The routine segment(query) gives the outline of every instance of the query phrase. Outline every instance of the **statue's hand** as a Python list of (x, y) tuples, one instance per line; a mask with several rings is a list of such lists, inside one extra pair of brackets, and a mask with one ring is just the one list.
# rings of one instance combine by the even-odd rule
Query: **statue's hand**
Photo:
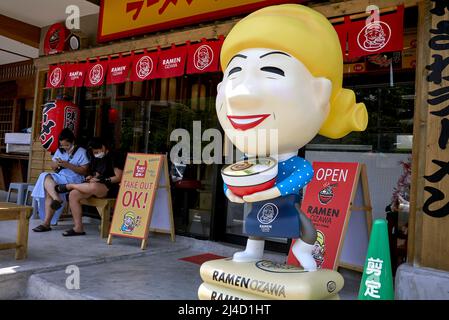
[(260, 201), (267, 200), (279, 197), (281, 194), (278, 188), (274, 187), (263, 191), (244, 196), (243, 199), (246, 202), (256, 202)]
[(236, 203), (244, 203), (244, 199), (243, 201), (242, 197), (236, 195), (229, 189), (227, 189), (225, 194), (229, 201)]

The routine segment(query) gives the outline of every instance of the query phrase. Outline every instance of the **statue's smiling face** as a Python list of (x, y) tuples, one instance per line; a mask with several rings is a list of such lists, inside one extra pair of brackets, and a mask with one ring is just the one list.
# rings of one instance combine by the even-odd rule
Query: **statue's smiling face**
[[(312, 140), (319, 131), (329, 112), (329, 99), (332, 87), (331, 82), (324, 78), (315, 78), (300, 61), (288, 53), (272, 49), (252, 48), (240, 52), (231, 59), (224, 72), (223, 81), (219, 84), (216, 102), (217, 113), (220, 123), (227, 135), (240, 151), (253, 155), (261, 155), (270, 148), (264, 146), (270, 144), (270, 130), (272, 135), (277, 142), (278, 153), (294, 152)], [(255, 136), (258, 143), (253, 142)]]

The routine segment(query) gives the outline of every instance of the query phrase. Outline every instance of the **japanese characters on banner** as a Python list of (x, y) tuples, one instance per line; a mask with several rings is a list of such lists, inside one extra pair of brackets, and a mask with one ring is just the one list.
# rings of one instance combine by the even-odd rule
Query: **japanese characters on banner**
[(133, 81), (141, 81), (153, 79), (157, 77), (157, 66), (159, 58), (159, 52), (155, 52), (151, 53), (144, 52), (144, 54), (135, 55), (133, 59), (132, 64), (130, 80)]
[(209, 72), (215, 72), (219, 71), (219, 58), (220, 52), (224, 39), (222, 36), (219, 41), (206, 41), (204, 40), (200, 43), (193, 45), (188, 46), (187, 70), (186, 73), (189, 74)]
[(118, 59), (110, 60), (108, 64), (107, 80), (107, 84), (113, 84), (122, 83), (126, 81), (128, 76), (131, 62), (131, 57), (123, 57), (121, 55)]
[[(345, 226), (349, 215), (348, 211), (350, 207), (359, 172), (358, 163), (322, 162), (313, 162), (314, 177), (307, 187), (301, 207), (302, 211), (308, 216), (315, 226), (317, 230), (317, 237), (313, 254), (319, 268), (328, 269), (335, 269), (337, 265), (340, 251), (344, 237)], [(295, 257), (290, 252), (287, 262), (288, 264), (299, 265)]]
[(84, 84), (87, 87), (91, 87), (100, 86), (104, 83), (104, 79), (107, 71), (108, 69), (108, 61), (95, 61), (97, 62), (92, 62), (87, 64), (85, 77)]
[(186, 64), (187, 49), (185, 46), (179, 47), (172, 46), (172, 50), (167, 50), (160, 52), (159, 57), (159, 61), (157, 70), (158, 78), (167, 78), (176, 77), (184, 75), (185, 64)]
[(45, 103), (43, 110), (40, 136), (40, 140), (43, 148), (53, 153), (56, 151), (59, 146), (58, 137), (61, 131), (65, 128), (69, 128), (77, 135), (79, 126), (80, 112), (78, 106), (67, 100), (56, 100)]
[[(208, 20), (217, 20), (225, 17), (238, 15), (271, 5), (292, 2), (291, 0), (149, 0), (145, 1), (141, 0), (101, 0), (97, 37), (99, 42), (103, 42), (126, 37), (134, 36), (151, 32), (174, 28), (191, 24), (204, 22)], [(304, 1), (296, 0), (296, 3)]]

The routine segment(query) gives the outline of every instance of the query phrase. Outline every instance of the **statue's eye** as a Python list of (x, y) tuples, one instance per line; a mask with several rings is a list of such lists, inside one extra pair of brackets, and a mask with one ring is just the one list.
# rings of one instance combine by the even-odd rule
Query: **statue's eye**
[(259, 70), (263, 71), (277, 74), (283, 76), (285, 76), (285, 74), (283, 70), (279, 68), (270, 66), (266, 66), (268, 67), (263, 67)]
[(231, 69), (228, 74), (228, 77), (234, 73), (242, 71), (242, 68), (240, 67), (235, 67)]

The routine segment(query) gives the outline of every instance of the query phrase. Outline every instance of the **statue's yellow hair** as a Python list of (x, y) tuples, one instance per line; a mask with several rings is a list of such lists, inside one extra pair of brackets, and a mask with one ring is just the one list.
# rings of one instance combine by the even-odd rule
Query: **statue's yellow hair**
[(362, 131), (366, 129), (368, 117), (365, 105), (361, 103), (356, 103), (353, 91), (342, 88), (343, 68), (343, 59), (338, 35), (330, 22), (322, 15), (316, 11), (305, 6), (294, 4), (287, 4), (267, 7), (254, 12), (241, 20), (236, 24), (225, 39), (221, 52), (221, 64), (223, 71), (234, 55), (243, 50), (251, 48), (266, 48), (279, 50), (289, 53), (302, 62), (315, 77), (323, 77), (329, 79), (332, 83), (332, 92), (330, 100), (330, 112), (319, 133), (330, 138), (340, 138), (353, 131)]

